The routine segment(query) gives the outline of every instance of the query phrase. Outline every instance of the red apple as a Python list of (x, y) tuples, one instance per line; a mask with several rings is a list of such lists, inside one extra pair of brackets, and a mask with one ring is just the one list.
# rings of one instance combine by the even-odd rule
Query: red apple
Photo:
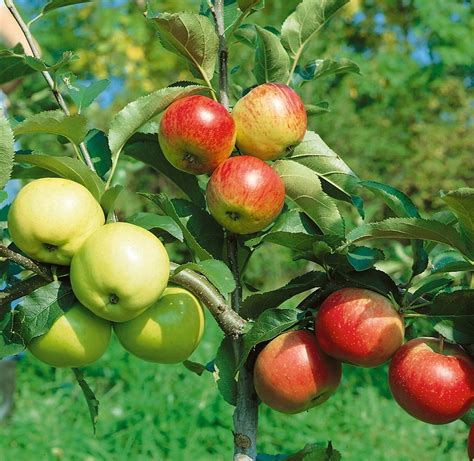
[(342, 372), (340, 363), (325, 354), (319, 347), (313, 333), (309, 331), (300, 330), (287, 332), (273, 339), (260, 353), (257, 358), (254, 369), (254, 383), (256, 391), (260, 399), (271, 408), (284, 413), (298, 413), (319, 405), (326, 401), (336, 390), (340, 382)]
[(391, 362), (389, 372), (389, 383), (392, 394), (399, 405), (412, 416), (422, 421), (433, 424), (446, 424), (459, 418), (468, 411), (473, 402), (474, 394), (474, 362), (459, 346), (445, 343), (435, 338), (418, 338), (409, 341), (397, 351)]
[(301, 142), (306, 132), (307, 126), (307, 117), (305, 107), (299, 95), (292, 89), (286, 85), (275, 83), (266, 83), (253, 89), (236, 103), (232, 113), (237, 129), (237, 146), (242, 154), (252, 155), (263, 160), (273, 160), (283, 156)]
[(316, 315), (315, 322), (316, 337), (321, 348), (329, 355), (341, 361), (364, 367), (374, 367), (385, 363), (403, 343), (404, 335), (404, 325), (402, 317), (387, 298), (375, 292), (366, 289), (354, 288), (344, 288), (333, 293), (325, 299)]
[(216, 167), (230, 156), (234, 147), (236, 136), (235, 123), (228, 111), (219, 103), (207, 97), (196, 95), (179, 99), (171, 104), (165, 111), (160, 123), (159, 140), (162, 151), (169, 162), (177, 169), (193, 174), (211, 173)]
[(248, 234), (262, 230), (272, 222), (280, 213), (284, 203), (285, 193), (285, 187), (279, 176), (269, 165), (255, 157), (247, 156), (237, 156), (229, 159), (222, 163), (213, 173), (207, 185), (206, 196), (209, 209), (212, 215), (223, 227), (237, 234)]
[(468, 440), (467, 444), (468, 456), (470, 461), (474, 460), (474, 425), (472, 425), (469, 432)]

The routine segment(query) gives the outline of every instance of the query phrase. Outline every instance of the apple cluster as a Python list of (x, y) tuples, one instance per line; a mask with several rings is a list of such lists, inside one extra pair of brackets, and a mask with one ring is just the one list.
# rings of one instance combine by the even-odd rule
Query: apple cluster
[[(285, 187), (279, 176), (266, 161), (275, 160), (287, 154), (304, 138), (307, 126), (307, 118), (304, 104), (296, 92), (285, 84), (269, 83), (257, 86), (238, 101), (230, 114), (225, 107), (210, 98), (199, 95), (189, 96), (175, 101), (166, 109), (160, 122), (159, 141), (165, 157), (176, 169), (192, 174), (211, 174), (205, 193), (209, 211), (219, 224), (228, 230), (238, 234), (248, 234), (260, 231), (272, 223), (282, 210), (285, 196)], [(240, 155), (230, 157), (236, 146)]]
[(60, 178), (41, 178), (33, 181), (22, 188), (12, 204), (8, 218), (10, 235), (16, 246), (33, 259), (55, 265), (70, 266), (69, 272), (72, 289), (77, 300), (57, 318), (47, 333), (33, 339), (28, 345), (29, 350), (40, 360), (57, 367), (79, 367), (95, 362), (106, 352), (113, 330), (125, 349), (145, 360), (162, 363), (175, 363), (187, 359), (200, 342), (203, 333), (204, 315), (199, 301), (187, 290), (168, 285), (170, 265), (166, 249), (156, 236), (143, 228), (124, 222), (105, 223), (105, 215), (100, 205), (85, 187), (75, 182)]
[[(432, 424), (446, 424), (462, 417), (474, 404), (474, 363), (468, 354), (458, 345), (445, 343), (439, 338), (418, 338), (409, 340), (404, 344), (404, 322), (402, 317), (389, 299), (375, 292), (359, 288), (345, 288), (333, 292), (323, 301), (314, 318), (314, 330), (295, 330), (283, 333), (268, 343), (257, 356), (254, 369), (254, 381), (256, 392), (262, 401), (275, 410), (286, 413), (298, 413), (319, 405), (327, 400), (336, 390), (341, 381), (342, 371), (341, 362), (363, 367), (375, 367), (390, 361), (388, 381), (394, 399), (408, 413), (419, 420)], [(474, 453), (474, 430), (471, 429), (469, 441), (470, 458)]]

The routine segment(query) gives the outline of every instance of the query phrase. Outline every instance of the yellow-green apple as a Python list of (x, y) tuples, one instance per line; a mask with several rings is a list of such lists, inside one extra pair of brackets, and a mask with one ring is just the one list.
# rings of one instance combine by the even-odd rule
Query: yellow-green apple
[(469, 433), (467, 447), (469, 460), (471, 461), (474, 460), (474, 425), (471, 425), (471, 427)]
[(236, 144), (242, 154), (251, 155), (264, 160), (273, 160), (281, 157), (292, 150), (297, 144), (301, 142), (306, 132), (307, 124), (307, 117), (304, 105), (298, 94), (287, 85), (276, 83), (267, 83), (256, 87), (237, 102), (233, 110), (232, 115), (235, 121), (237, 132)]
[(175, 168), (193, 174), (211, 173), (216, 167), (230, 156), (234, 147), (236, 136), (236, 130), (234, 121), (226, 108), (217, 102), (207, 97), (199, 95), (195, 95), (179, 99), (171, 104), (165, 111), (160, 123), (159, 134), (159, 143), (166, 158)]
[(291, 331), (280, 335), (267, 344), (257, 357), (254, 369), (254, 386), (259, 397), (267, 406), (284, 413), (298, 413), (319, 405), (326, 401), (336, 390), (340, 382), (342, 373), (340, 362), (326, 355), (320, 348), (312, 332), (301, 330)]
[(98, 317), (83, 306), (78, 301), (54, 321), (49, 331), (42, 335), (33, 339), (28, 346), (29, 351), (38, 359), (54, 367), (81, 367), (95, 362), (105, 353), (110, 340), (112, 328), (111, 322)]
[(117, 222), (104, 225), (89, 237), (72, 259), (70, 277), (73, 290), (80, 302), (100, 317), (116, 322), (123, 322), (136, 317), (158, 300), (167, 285), (169, 274), (169, 257), (161, 241), (150, 232), (140, 227), (127, 223)]
[(8, 229), (13, 242), (26, 254), (35, 260), (58, 265), (69, 265), (73, 256), (89, 236), (105, 223), (105, 216), (99, 204), (88, 190), (83, 186), (73, 181), (60, 178), (42, 178), (31, 182), (21, 189), (11, 206), (8, 217)]
[(399, 347), (403, 344), (404, 334), (404, 323), (402, 318), (388, 298), (370, 290), (357, 288), (344, 288), (333, 293), (325, 299), (316, 315), (315, 322), (315, 330), (318, 343), (327, 354), (341, 361), (364, 367), (374, 367), (382, 364), (389, 360)]
[(259, 231), (268, 226), (280, 213), (284, 203), (285, 189), (283, 182), (279, 176), (269, 165), (255, 157), (247, 156), (237, 156), (229, 159), (222, 163), (212, 174), (207, 186), (206, 195), (208, 206), (212, 215), (223, 227), (237, 234), (247, 234)]
[(181, 362), (187, 359), (197, 347), (202, 337), (204, 326), (204, 314), (198, 299), (190, 292), (182, 288), (168, 286), (157, 302), (137, 317), (129, 321), (114, 324), (114, 330), (120, 342), (125, 349), (138, 357), (148, 361), (167, 364)]
[(436, 338), (417, 338), (409, 341), (398, 350), (391, 360), (389, 371), (389, 383), (392, 394), (399, 405), (412, 416), (422, 421), (433, 424), (446, 424), (459, 418), (468, 411), (473, 403), (474, 393), (474, 362), (462, 348), (456, 345), (445, 343)]

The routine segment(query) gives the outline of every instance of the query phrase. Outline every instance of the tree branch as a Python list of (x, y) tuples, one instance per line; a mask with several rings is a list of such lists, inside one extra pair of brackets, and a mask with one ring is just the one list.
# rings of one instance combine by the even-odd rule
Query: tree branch
[[(209, 310), (216, 320), (217, 323), (227, 336), (236, 337), (241, 334), (246, 323), (240, 316), (227, 305), (224, 299), (212, 284), (202, 275), (188, 269), (184, 269), (176, 274), (171, 276), (170, 281), (187, 289), (200, 299)], [(172, 272), (179, 266), (175, 263), (171, 263), (170, 267)]]
[[(256, 444), (258, 420), (258, 398), (254, 389), (252, 369), (245, 364), (239, 371), (237, 386), (236, 406), (233, 417), (234, 425), (234, 461), (255, 461), (257, 455)], [(216, 29), (219, 39), (219, 94), (221, 103), (229, 110), (228, 83), (228, 53), (225, 34), (224, 11), (224, 0), (215, 0), (213, 11), (216, 24)], [(232, 294), (232, 309), (238, 314), (241, 305), (242, 295), (241, 278), (237, 258), (238, 243), (235, 235), (230, 233), (226, 237), (228, 263), (236, 283), (236, 288)], [(233, 340), (234, 356), (238, 358), (243, 347), (241, 335)]]
[(50, 272), (45, 268), (39, 265), (33, 261), (28, 258), (17, 253), (9, 249), (5, 245), (0, 245), (0, 256), (12, 261), (21, 266), (35, 273), (41, 277), (45, 280), (49, 282), (53, 281), (53, 278)]
[[(14, 18), (21, 29), (32, 51), (34, 57), (41, 59), (41, 54), (31, 33), (27, 25), (24, 21), (17, 9), (12, 0), (5, 0), (5, 5), (11, 13)], [(70, 115), (70, 112), (66, 102), (58, 90), (53, 78), (48, 71), (42, 71), (41, 73), (49, 86), (59, 106), (66, 115)], [(79, 146), (83, 157), (88, 167), (93, 171), (96, 171), (85, 143), (81, 143)]]

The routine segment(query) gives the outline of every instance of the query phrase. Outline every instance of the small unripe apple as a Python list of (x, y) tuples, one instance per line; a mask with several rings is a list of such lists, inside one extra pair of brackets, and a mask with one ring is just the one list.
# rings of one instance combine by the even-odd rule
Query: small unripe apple
[(234, 147), (236, 136), (236, 130), (234, 120), (225, 107), (210, 98), (199, 95), (195, 95), (179, 99), (171, 104), (165, 111), (160, 123), (159, 134), (159, 140), (162, 151), (169, 162), (176, 168), (182, 171), (194, 174), (210, 173), (221, 163), (230, 156)]
[(404, 325), (402, 317), (387, 298), (373, 291), (359, 288), (344, 288), (333, 293), (325, 299), (316, 315), (315, 322), (316, 337), (322, 349), (331, 356), (341, 361), (364, 367), (374, 367), (385, 363), (396, 351), (402, 345), (404, 337)]
[(436, 338), (418, 338), (409, 341), (398, 350), (391, 360), (389, 371), (389, 383), (392, 394), (399, 405), (412, 416), (427, 423), (436, 424), (446, 424), (459, 418), (468, 411), (473, 403), (474, 393), (474, 361), (459, 346), (442, 342)]
[(41, 178), (31, 182), (21, 189), (13, 202), (8, 215), (8, 227), (13, 242), (26, 254), (32, 258), (43, 262), (60, 265), (69, 265), (73, 256), (79, 249), (88, 237), (105, 223), (105, 216), (99, 204), (88, 190), (83, 186), (73, 181), (61, 178)]
[(474, 425), (471, 425), (471, 427), (469, 433), (467, 445), (468, 455), (469, 460), (472, 461), (474, 460)]
[(247, 156), (237, 156), (227, 160), (218, 167), (211, 176), (207, 186), (206, 195), (208, 206), (212, 215), (223, 227), (237, 234), (249, 234), (262, 230), (272, 222), (280, 213), (284, 203), (285, 195), (285, 187), (280, 177), (269, 165), (255, 157)]
[(123, 347), (138, 357), (151, 362), (172, 364), (184, 361), (191, 355), (198, 345), (202, 337), (205, 322), (203, 310), (197, 298), (191, 293), (183, 288), (168, 286), (157, 302), (137, 317), (129, 321), (114, 324), (114, 330)]
[(33, 339), (28, 346), (29, 351), (38, 359), (54, 367), (81, 367), (95, 362), (106, 352), (111, 336), (112, 326), (110, 322), (98, 317), (76, 301), (73, 306), (56, 319), (49, 331), (42, 335)]
[(342, 372), (340, 363), (327, 355), (321, 350), (312, 332), (300, 330), (287, 332), (273, 339), (258, 355), (254, 369), (254, 382), (256, 391), (260, 399), (271, 408), (284, 413), (298, 413), (319, 405), (326, 401), (336, 390), (340, 382)]
[(307, 117), (305, 107), (299, 95), (287, 85), (276, 83), (266, 83), (253, 89), (236, 103), (232, 113), (237, 129), (237, 137), (236, 144), (242, 154), (251, 155), (264, 160), (272, 160), (282, 157), (302, 141), (307, 129)]

